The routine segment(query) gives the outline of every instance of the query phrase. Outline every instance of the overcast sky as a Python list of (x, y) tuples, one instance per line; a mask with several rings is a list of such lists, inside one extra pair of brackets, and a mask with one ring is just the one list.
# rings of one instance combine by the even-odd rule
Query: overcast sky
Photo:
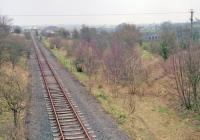
[[(12, 16), (14, 24), (25, 25), (45, 25), (72, 24), (87, 24), (91, 25), (106, 24), (119, 24), (123, 22), (139, 24), (146, 23), (158, 23), (164, 21), (181, 22), (185, 22), (189, 21), (189, 10), (194, 8), (195, 12), (195, 17), (200, 18), (200, 0), (0, 0), (0, 15), (8, 15)], [(53, 14), (55, 16), (49, 16)]]

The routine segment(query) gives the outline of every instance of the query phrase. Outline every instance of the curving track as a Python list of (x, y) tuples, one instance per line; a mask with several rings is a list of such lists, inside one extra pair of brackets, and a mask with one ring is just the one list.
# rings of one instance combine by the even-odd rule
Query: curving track
[(34, 47), (40, 70), (46, 91), (45, 98), (46, 100), (46, 104), (52, 131), (54, 139), (57, 140), (93, 140), (95, 136), (93, 134), (92, 136), (92, 131), (89, 131), (88, 125), (86, 121), (84, 119), (82, 115), (78, 110), (77, 106), (74, 105), (70, 96), (70, 93), (67, 92), (62, 85), (61, 81), (58, 78), (58, 77), (42, 51), (40, 47), (38, 47), (37, 43), (33, 35), (34, 34), (31, 34), (34, 45)]

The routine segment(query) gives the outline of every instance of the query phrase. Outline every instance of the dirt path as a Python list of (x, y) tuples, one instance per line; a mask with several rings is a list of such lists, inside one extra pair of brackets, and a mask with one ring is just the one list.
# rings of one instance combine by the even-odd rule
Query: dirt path
[(87, 120), (87, 121), (97, 137), (98, 140), (129, 140), (130, 138), (123, 132), (119, 129), (116, 121), (102, 109), (101, 105), (97, 101), (91, 94), (89, 94), (85, 87), (77, 80), (62, 66), (58, 62), (56, 59), (46, 48), (42, 47), (50, 63), (50, 64), (54, 66), (55, 70), (59, 76), (60, 77), (62, 77), (62, 80), (64, 84), (67, 89), (71, 94), (72, 97)]

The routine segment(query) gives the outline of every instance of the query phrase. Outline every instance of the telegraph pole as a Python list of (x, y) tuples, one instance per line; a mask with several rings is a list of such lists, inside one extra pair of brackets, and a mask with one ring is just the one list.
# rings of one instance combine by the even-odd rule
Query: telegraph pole
[(190, 17), (191, 27), (190, 31), (191, 37), (191, 41), (193, 41), (193, 23), (194, 19), (193, 21), (194, 10), (192, 8), (190, 11), (191, 19)]

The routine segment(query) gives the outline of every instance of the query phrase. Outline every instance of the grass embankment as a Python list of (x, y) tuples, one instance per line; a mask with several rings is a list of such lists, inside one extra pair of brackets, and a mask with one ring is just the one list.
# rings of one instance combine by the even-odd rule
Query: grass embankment
[[(150, 90), (147, 86), (144, 92), (152, 92), (154, 93), (142, 96), (135, 96), (136, 106), (136, 111), (132, 114), (129, 113), (129, 106), (127, 102), (128, 98), (125, 88), (120, 88), (120, 94), (117, 98), (112, 96), (110, 88), (107, 84), (97, 80), (94, 85), (91, 92), (102, 105), (104, 109), (114, 117), (119, 123), (119, 127), (126, 131), (130, 136), (130, 137), (143, 140), (152, 140), (156, 139), (163, 140), (161, 139), (170, 140), (181, 140), (200, 139), (199, 134), (197, 134), (193, 127), (188, 123), (188, 119), (181, 118), (177, 115), (173, 109), (169, 108), (163, 100), (163, 96), (160, 96), (166, 91), (158, 86), (162, 80), (158, 81), (154, 85), (153, 83)], [(65, 67), (82, 83), (88, 88), (88, 76), (84, 73), (80, 73), (75, 70), (73, 63), (73, 58), (66, 58), (65, 52), (57, 49), (50, 49), (57, 58), (61, 64)], [(154, 59), (152, 55), (148, 51), (143, 51), (143, 57), (148, 60), (149, 58)], [(49, 43), (45, 40), (45, 46), (49, 48)]]

